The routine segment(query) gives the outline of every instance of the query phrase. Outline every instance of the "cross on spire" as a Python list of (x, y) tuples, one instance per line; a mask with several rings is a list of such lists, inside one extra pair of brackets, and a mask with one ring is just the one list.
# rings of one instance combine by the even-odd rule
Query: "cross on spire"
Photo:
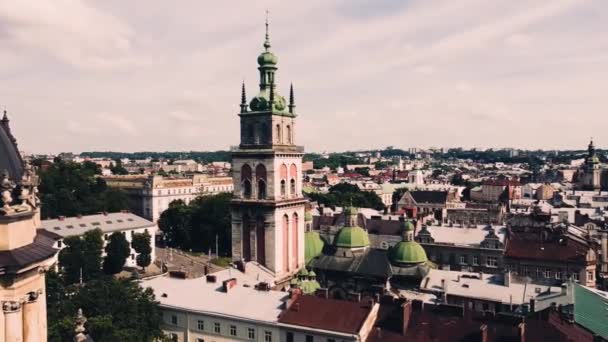
[(266, 12), (266, 16), (265, 25), (266, 29), (264, 47), (266, 51), (269, 51), (269, 49), (271, 46), (269, 36), (269, 11), (267, 8)]

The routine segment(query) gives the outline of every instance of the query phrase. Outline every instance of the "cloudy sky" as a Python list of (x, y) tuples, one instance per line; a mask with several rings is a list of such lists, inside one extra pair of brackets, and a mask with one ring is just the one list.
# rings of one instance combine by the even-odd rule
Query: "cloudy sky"
[(592, 135), (599, 147), (608, 147), (608, 0), (557, 0), (495, 1), (479, 0), (308, 0), (304, 1), (112, 0), (0, 0), (0, 105), (7, 108), (22, 150), (39, 153), (65, 151), (114, 150), (124, 151), (209, 150), (223, 149), (238, 143), (238, 109), (241, 80), (245, 80), (250, 98), (257, 91), (257, 57), (262, 49), (265, 8), (270, 9), (272, 50), (279, 56), (278, 90), (284, 95), (293, 81), (299, 115), (297, 141), (313, 151), (386, 147), (454, 147), (584, 148)]

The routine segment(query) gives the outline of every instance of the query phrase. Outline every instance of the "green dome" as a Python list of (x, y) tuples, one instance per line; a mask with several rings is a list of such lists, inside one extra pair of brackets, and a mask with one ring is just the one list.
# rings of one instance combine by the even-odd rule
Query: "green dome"
[(428, 259), (425, 251), (421, 245), (414, 241), (401, 241), (390, 250), (389, 255), (391, 262), (399, 264), (417, 264), (426, 262)]
[(370, 245), (369, 238), (367, 232), (363, 229), (359, 227), (342, 227), (339, 231), (335, 238), (334, 243), (337, 247), (346, 248), (355, 248), (366, 247)]
[[(263, 89), (250, 101), (250, 109), (254, 111), (258, 111), (269, 110), (268, 105), (270, 101), (270, 93), (269, 89)], [(273, 108), (278, 111), (283, 111), (287, 108), (287, 103), (284, 97), (280, 95), (275, 91), (274, 94)]]
[(407, 221), (402, 224), (402, 229), (405, 231), (413, 231), (415, 228), (414, 224), (410, 221)]
[(314, 258), (322, 253), (325, 244), (323, 240), (317, 232), (313, 231), (305, 232), (305, 259), (306, 265)]
[(296, 274), (299, 276), (307, 276), (309, 275), (308, 270), (304, 267), (300, 269), (300, 271)]
[(276, 65), (278, 62), (278, 57), (271, 52), (267, 51), (263, 52), (259, 55), (257, 60), (259, 65), (261, 66), (268, 65)]
[(305, 214), (305, 221), (311, 221), (313, 220), (313, 216), (311, 212), (310, 211), (306, 211)]
[(320, 288), (321, 288), (320, 284), (315, 280), (310, 280), (306, 281), (303, 281), (300, 285), (301, 291), (305, 294), (313, 294)]
[(309, 270), (309, 277), (313, 278), (316, 277), (316, 272), (313, 271), (315, 270), (311, 270), (310, 272)]

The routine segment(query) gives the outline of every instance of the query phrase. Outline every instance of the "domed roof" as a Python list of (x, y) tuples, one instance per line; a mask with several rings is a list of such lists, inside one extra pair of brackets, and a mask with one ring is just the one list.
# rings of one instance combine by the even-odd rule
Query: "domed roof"
[(306, 211), (305, 214), (305, 221), (311, 221), (313, 220), (313, 216), (311, 212), (310, 211)]
[(278, 62), (278, 58), (276, 55), (269, 51), (263, 51), (258, 57), (257, 61), (260, 66), (272, 66), (277, 64)]
[[(269, 110), (270, 97), (270, 93), (269, 89), (263, 89), (250, 101), (250, 110), (256, 111)], [(273, 103), (273, 109), (279, 111), (283, 111), (287, 108), (287, 103), (284, 97), (280, 95), (275, 91), (273, 95), (274, 96)]]
[(325, 244), (323, 240), (317, 232), (313, 231), (305, 232), (305, 242), (304, 240), (305, 248), (305, 262), (307, 263), (314, 258), (322, 253)]
[(425, 251), (421, 245), (414, 241), (401, 241), (390, 250), (389, 255), (391, 262), (398, 264), (419, 264), (428, 261), (428, 259)]
[(17, 147), (16, 141), (11, 132), (8, 118), (5, 110), (4, 116), (0, 122), (0, 174), (6, 172), (11, 180), (18, 183), (20, 182), (23, 175), (24, 165)]
[(307, 267), (302, 267), (304, 268), (301, 268), (297, 274), (299, 276), (308, 276), (309, 274), (307, 269), (305, 268)]
[(314, 294), (317, 290), (321, 288), (320, 284), (315, 280), (309, 280), (301, 282), (300, 287), (303, 293), (306, 294)]
[(341, 228), (335, 238), (334, 242), (335, 246), (343, 248), (355, 248), (366, 247), (370, 245), (368, 234), (365, 230), (360, 227), (345, 227)]
[(413, 231), (415, 228), (414, 224), (410, 221), (405, 221), (402, 225), (402, 230), (407, 231)]

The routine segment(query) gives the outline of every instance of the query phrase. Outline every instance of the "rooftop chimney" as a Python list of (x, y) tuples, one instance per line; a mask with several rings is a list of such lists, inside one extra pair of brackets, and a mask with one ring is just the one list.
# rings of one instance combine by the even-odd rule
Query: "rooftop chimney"
[(237, 281), (236, 278), (231, 278), (222, 282), (222, 285), (223, 291), (228, 293), (231, 289), (237, 285)]

